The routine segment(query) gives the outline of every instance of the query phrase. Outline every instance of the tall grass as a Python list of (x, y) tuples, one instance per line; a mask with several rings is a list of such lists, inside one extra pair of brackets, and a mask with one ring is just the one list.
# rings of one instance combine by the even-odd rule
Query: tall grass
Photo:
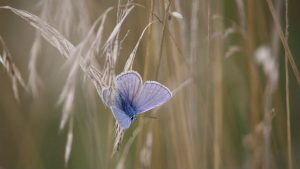
[[(2, 96), (0, 100), (0, 168), (33, 169), (53, 168), (92, 169), (115, 168), (119, 169), (128, 168), (158, 169), (162, 168), (217, 169), (291, 169), (300, 167), (299, 159), (300, 151), (299, 142), (300, 136), (297, 132), (299, 115), (298, 110), (300, 76), (298, 70), (299, 62), (297, 50), (298, 40), (292, 39), (300, 32), (292, 27), (300, 25), (294, 12), (299, 2), (264, 1), (250, 0), (215, 1), (197, 0), (133, 1), (129, 0), (101, 1), (42, 0), (38, 3), (29, 0), (27, 5), (20, 1), (0, 3), (0, 63), (4, 71), (0, 75), (0, 89)], [(132, 69), (138, 71), (144, 80), (155, 80), (169, 87), (173, 93), (173, 98), (164, 105), (138, 117), (128, 130), (123, 130), (115, 121), (110, 110), (103, 101), (102, 90), (107, 88), (114, 94), (114, 82), (117, 74)]]

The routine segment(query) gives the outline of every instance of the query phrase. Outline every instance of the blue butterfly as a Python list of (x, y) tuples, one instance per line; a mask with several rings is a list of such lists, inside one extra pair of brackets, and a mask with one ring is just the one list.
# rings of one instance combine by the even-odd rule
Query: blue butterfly
[(110, 93), (108, 89), (104, 89), (102, 92), (102, 96), (107, 105), (110, 107), (115, 118), (120, 126), (125, 129), (129, 128), (130, 124), (136, 119), (136, 115), (145, 112), (163, 104), (169, 100), (172, 96), (171, 92), (168, 88), (161, 84), (155, 81), (146, 81), (143, 85), (141, 76), (137, 72), (133, 71), (130, 71), (119, 74), (116, 78), (115, 84), (116, 90), (115, 94), (113, 98), (110, 97)]

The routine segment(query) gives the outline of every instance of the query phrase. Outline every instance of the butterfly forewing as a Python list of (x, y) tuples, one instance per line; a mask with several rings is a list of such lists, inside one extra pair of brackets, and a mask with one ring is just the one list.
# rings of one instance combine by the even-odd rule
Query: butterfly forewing
[(116, 87), (118, 94), (120, 94), (131, 102), (132, 102), (135, 97), (139, 94), (140, 89), (142, 86), (142, 81), (140, 76), (137, 72), (133, 71), (129, 71), (121, 74), (117, 76), (116, 81)]
[(172, 97), (172, 94), (168, 88), (161, 84), (157, 82), (153, 81), (146, 81), (142, 89), (139, 96), (134, 99), (134, 101), (136, 108), (139, 114), (140, 113), (145, 112), (158, 106), (163, 104), (167, 101)]
[(113, 106), (111, 108), (114, 116), (120, 126), (125, 129), (129, 128), (130, 124), (131, 124), (131, 120), (129, 116), (125, 114), (125, 112), (118, 108), (119, 107)]

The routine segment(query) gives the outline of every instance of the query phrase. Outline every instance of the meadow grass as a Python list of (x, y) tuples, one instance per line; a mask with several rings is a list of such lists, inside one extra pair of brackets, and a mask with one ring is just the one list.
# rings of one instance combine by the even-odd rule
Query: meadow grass
[[(4, 71), (0, 74), (0, 90), (2, 94), (0, 101), (0, 169), (46, 169), (50, 168), (91, 169), (129, 168), (148, 169), (184, 169), (295, 169), (299, 166), (300, 149), (299, 145), (300, 136), (297, 132), (299, 115), (300, 75), (298, 69), (299, 61), (297, 57), (300, 53), (295, 46), (299, 43), (297, 13), (299, 2), (285, 1), (233, 0), (229, 1), (219, 0), (208, 1), (204, 0), (163, 0), (135, 1), (130, 0), (102, 1), (42, 0), (38, 2), (28, 0), (27, 5), (20, 1), (0, 2), (0, 64)], [(155, 80), (170, 88), (173, 93), (172, 99), (165, 104), (141, 116), (125, 131), (115, 121), (110, 110), (105, 104), (102, 97), (102, 90), (108, 88), (113, 96), (116, 74), (131, 70), (138, 71), (144, 80)]]

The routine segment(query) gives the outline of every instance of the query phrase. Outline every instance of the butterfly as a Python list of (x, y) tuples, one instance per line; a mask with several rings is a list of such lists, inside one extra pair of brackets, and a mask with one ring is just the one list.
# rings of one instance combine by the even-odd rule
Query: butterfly
[(111, 99), (109, 89), (103, 89), (102, 94), (103, 99), (106, 104), (111, 110), (115, 118), (118, 123), (122, 128), (127, 129), (136, 118), (136, 115), (143, 113), (154, 108), (163, 104), (169, 100), (172, 96), (172, 92), (166, 87), (158, 82), (154, 81), (147, 81), (143, 84), (141, 76), (137, 72), (133, 71), (128, 71), (120, 74), (116, 77), (115, 86), (115, 94)]

